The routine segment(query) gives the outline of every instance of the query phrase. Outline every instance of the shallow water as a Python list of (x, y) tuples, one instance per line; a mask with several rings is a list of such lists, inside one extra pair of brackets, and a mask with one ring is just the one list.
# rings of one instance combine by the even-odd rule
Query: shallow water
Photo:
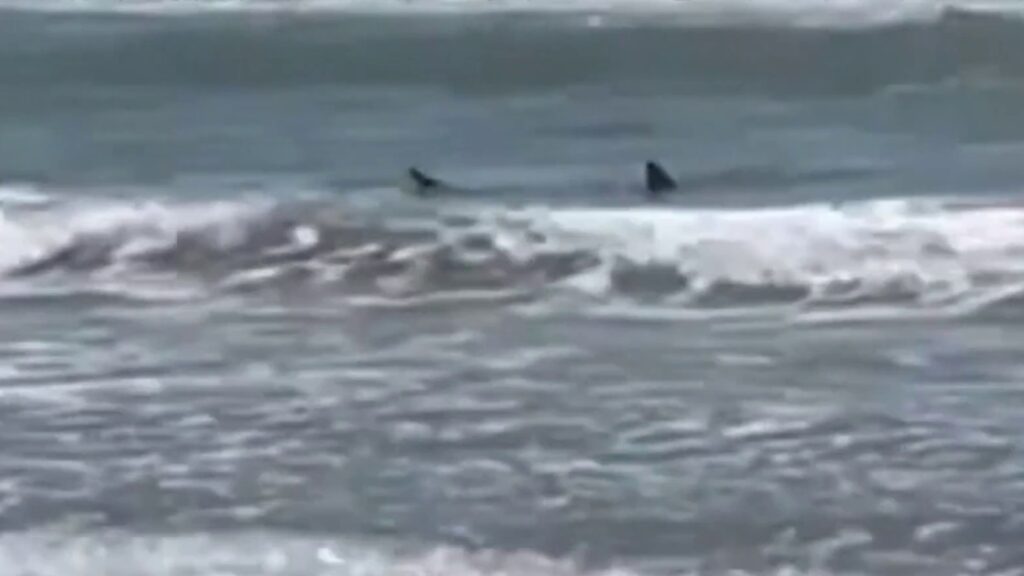
[[(15, 575), (220, 574), (1015, 574), (1024, 572), (1021, 357), (1024, 233), (1021, 23), (1009, 15), (941, 15), (933, 3), (849, 3), (847, 12), (799, 3), (586, 8), (546, 15), (461, 13), (478, 7), (418, 4), (398, 15), (218, 9), (207, 4), (147, 4), (145, 14), (118, 14), (100, 3), (0, 11), (0, 563)], [(399, 190), (401, 172), (414, 164), (466, 190), (463, 194), (421, 200)], [(638, 184), (647, 158), (662, 160), (684, 189), (661, 202), (647, 202)]]

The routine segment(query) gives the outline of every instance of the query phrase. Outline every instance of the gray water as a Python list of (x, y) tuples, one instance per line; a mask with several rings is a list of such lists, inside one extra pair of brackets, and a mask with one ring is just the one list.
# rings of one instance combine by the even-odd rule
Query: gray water
[[(631, 574), (1024, 574), (1024, 363), (1021, 359), (1024, 234), (1024, 25), (1008, 16), (949, 15), (939, 19), (855, 29), (679, 22), (586, 14), (357, 16), (236, 13), (179, 16), (0, 12), (0, 568), (10, 575)], [(466, 190), (462, 195), (422, 199), (400, 191), (401, 172), (414, 164)], [(663, 162), (682, 185), (669, 199), (650, 203), (640, 189), (640, 168), (649, 157)]]

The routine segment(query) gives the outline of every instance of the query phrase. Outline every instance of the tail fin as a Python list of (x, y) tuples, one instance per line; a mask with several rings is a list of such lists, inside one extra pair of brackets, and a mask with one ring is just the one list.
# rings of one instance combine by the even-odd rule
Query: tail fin
[(413, 193), (418, 194), (422, 194), (431, 189), (435, 189), (442, 186), (442, 182), (434, 177), (429, 176), (415, 167), (410, 167), (406, 172), (407, 178)]
[(645, 186), (648, 192), (654, 194), (659, 194), (667, 191), (676, 189), (678, 186), (676, 182), (661, 165), (653, 161), (648, 161), (645, 165)]

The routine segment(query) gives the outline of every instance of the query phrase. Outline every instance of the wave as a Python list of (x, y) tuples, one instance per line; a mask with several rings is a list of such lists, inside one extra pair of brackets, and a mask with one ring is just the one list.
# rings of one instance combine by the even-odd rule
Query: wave
[(1024, 207), (1010, 204), (957, 204), (940, 200), (877, 200), (845, 205), (803, 205), (781, 208), (710, 209), (642, 208), (446, 208), (436, 213), (417, 208), (383, 217), (345, 205), (343, 201), (326, 199), (285, 203), (251, 200), (197, 204), (96, 202), (7, 208), (0, 225), (0, 284), (29, 282), (36, 289), (59, 280), (85, 286), (114, 282), (143, 290), (154, 282), (199, 288), (201, 294), (273, 292), (336, 295), (358, 302), (417, 302), (423, 299), (483, 297), (538, 301), (569, 295), (577, 303), (602, 305), (612, 303), (700, 310), (783, 305), (808, 310), (857, 309), (880, 305), (922, 310), (1019, 300), (1024, 289)]
[(351, 542), (342, 539), (266, 531), (188, 535), (130, 535), (111, 530), (85, 535), (72, 535), (53, 529), (0, 535), (0, 562), (38, 576), (121, 575), (144, 573), (155, 576), (168, 575), (225, 573), (246, 574), (320, 574), (325, 576), (410, 574), (446, 576), (585, 576), (626, 576), (634, 573), (624, 570), (589, 571), (576, 567), (572, 562), (553, 559), (531, 552), (467, 551), (459, 548), (439, 546), (415, 552), (402, 551), (401, 547)]
[(156, 86), (286, 86), (317, 85), (372, 86), (391, 85), (434, 86), (461, 92), (596, 84), (649, 85), (698, 92), (758, 92), (808, 94), (864, 94), (889, 87), (956, 82), (1015, 83), (1024, 78), (1024, 20), (1008, 13), (958, 9), (932, 2), (842, 2), (773, 2), (748, 0), (721, 5), (702, 2), (673, 4), (670, 11), (618, 10), (600, 14), (489, 14), (448, 18), (396, 18), (380, 14), (309, 14), (300, 10), (283, 13), (166, 18), (136, 16), (48, 15), (25, 11), (5, 12), (0, 22), (0, 72), (9, 87), (61, 84)]

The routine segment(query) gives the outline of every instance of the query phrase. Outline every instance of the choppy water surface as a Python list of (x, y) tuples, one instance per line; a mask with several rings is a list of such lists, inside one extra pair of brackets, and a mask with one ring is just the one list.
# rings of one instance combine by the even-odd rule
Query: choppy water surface
[[(861, 2), (827, 8), (813, 3), (479, 5), (381, 4), (42, 3), (0, 10), (0, 564), (12, 575), (613, 574), (1024, 574), (1022, 337), (1024, 210), (1018, 190), (1024, 179), (1024, 26), (1007, 5)], [(412, 163), (462, 186), (465, 194), (424, 200), (399, 191), (400, 172)], [(684, 190), (662, 202), (644, 200), (639, 169), (648, 157), (665, 162)]]

